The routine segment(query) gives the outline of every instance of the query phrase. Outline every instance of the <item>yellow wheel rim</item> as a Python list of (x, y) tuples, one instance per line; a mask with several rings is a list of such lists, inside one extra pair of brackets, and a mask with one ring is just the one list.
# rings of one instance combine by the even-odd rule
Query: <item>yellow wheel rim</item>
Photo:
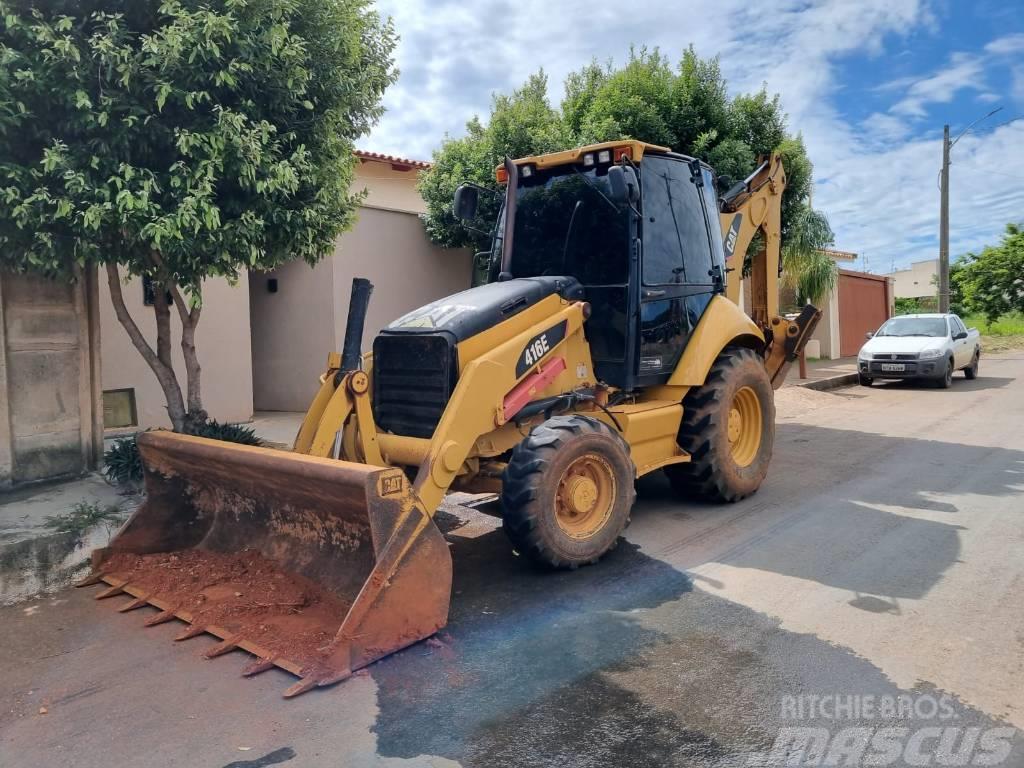
[(756, 393), (751, 387), (743, 387), (735, 393), (729, 410), (727, 427), (730, 450), (733, 461), (739, 467), (749, 466), (757, 456), (761, 444), (763, 427), (761, 405)]
[(555, 498), (555, 518), (560, 529), (569, 536), (576, 539), (586, 539), (598, 533), (611, 517), (616, 487), (614, 473), (610, 464), (598, 454), (588, 453), (574, 460), (566, 469), (559, 481)]

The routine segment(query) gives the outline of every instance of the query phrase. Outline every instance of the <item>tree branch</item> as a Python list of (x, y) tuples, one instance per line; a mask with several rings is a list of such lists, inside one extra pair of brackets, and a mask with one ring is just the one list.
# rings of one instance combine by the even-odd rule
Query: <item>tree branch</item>
[(207, 415), (203, 407), (201, 395), (201, 368), (195, 344), (195, 333), (201, 314), (201, 305), (196, 305), (189, 310), (178, 286), (169, 282), (168, 288), (179, 315), (182, 327), (181, 347), (186, 366), (189, 418), (194, 421), (207, 421)]
[[(154, 373), (164, 393), (169, 417), (176, 432), (183, 430), (185, 419), (185, 410), (181, 390), (171, 365), (164, 362), (147, 341), (127, 308), (124, 300), (117, 263), (106, 263), (106, 267), (108, 285), (116, 317), (127, 333), (134, 346)], [(169, 340), (166, 358), (169, 360)]]

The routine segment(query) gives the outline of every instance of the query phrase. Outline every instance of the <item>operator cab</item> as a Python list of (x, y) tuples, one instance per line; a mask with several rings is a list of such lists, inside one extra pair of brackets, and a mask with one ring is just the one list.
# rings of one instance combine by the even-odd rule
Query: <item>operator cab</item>
[[(496, 170), (498, 181), (507, 184), (486, 262), (486, 283), (552, 276), (576, 278), (593, 310), (585, 326), (598, 379), (625, 390), (664, 383), (672, 373), (693, 331), (714, 294), (724, 291), (725, 263), (713, 173), (708, 165), (661, 147), (631, 141), (610, 143), (507, 162)], [(476, 214), (477, 188), (464, 184), (455, 194), (455, 214), (468, 221)]]

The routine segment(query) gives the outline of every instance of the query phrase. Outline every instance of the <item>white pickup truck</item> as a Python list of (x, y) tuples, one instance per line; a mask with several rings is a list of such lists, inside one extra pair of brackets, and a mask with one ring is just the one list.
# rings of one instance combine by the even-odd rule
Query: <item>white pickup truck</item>
[(859, 384), (870, 387), (874, 379), (930, 379), (943, 388), (951, 387), (954, 370), (963, 370), (967, 379), (974, 379), (978, 374), (981, 350), (979, 332), (974, 328), (968, 329), (956, 314), (914, 314), (894, 317), (885, 322), (876, 332), (867, 334), (868, 340), (861, 349), (858, 356)]

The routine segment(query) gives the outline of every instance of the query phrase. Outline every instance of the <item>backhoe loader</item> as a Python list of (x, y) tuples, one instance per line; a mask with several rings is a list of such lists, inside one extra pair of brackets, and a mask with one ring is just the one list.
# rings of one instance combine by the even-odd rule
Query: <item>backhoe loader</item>
[[(455, 193), (454, 214), (471, 221), (482, 193), (501, 197), (485, 283), (417, 309), (383, 328), (366, 355), (359, 348), (370, 289), (367, 281), (355, 280), (343, 351), (332, 352), (291, 453), (157, 431), (139, 435), (148, 498), (105, 549), (94, 552), (91, 583), (108, 585), (98, 596), (131, 595), (122, 610), (154, 605), (148, 625), (176, 619), (189, 623), (180, 639), (208, 632), (222, 639), (206, 656), (241, 648), (255, 655), (245, 675), (278, 666), (300, 677), (286, 696), (339, 681), (374, 661), (433, 634), (447, 623), (452, 577), (451, 555), (433, 516), (450, 490), (499, 494), (502, 525), (515, 551), (547, 567), (570, 569), (595, 562), (614, 547), (629, 519), (638, 477), (661, 469), (681, 498), (734, 502), (756, 492), (768, 471), (774, 435), (774, 395), (821, 315), (810, 305), (793, 321), (779, 317), (780, 203), (786, 180), (779, 156), (766, 157), (754, 173), (719, 197), (711, 167), (663, 147), (626, 139), (505, 162), (495, 170), (499, 193), (466, 183)], [(749, 316), (739, 306), (745, 256), (752, 286)]]

